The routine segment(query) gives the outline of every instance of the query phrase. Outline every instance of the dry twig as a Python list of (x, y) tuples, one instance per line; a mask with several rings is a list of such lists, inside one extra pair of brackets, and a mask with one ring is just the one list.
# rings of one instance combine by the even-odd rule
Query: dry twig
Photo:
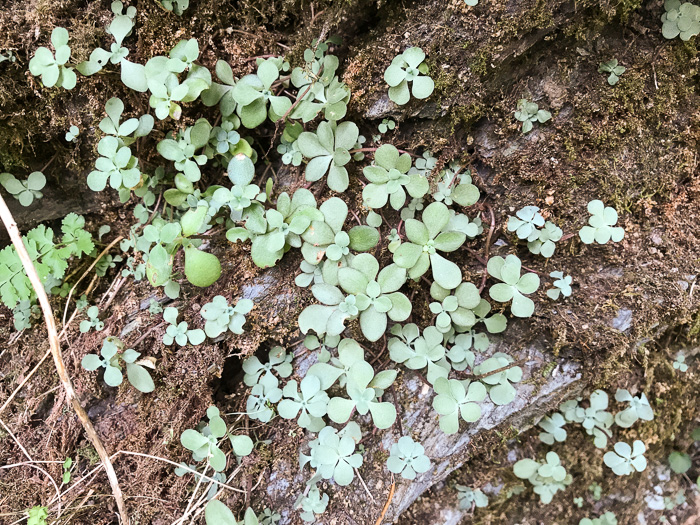
[(387, 500), (381, 514), (377, 520), (376, 519), (375, 525), (381, 525), (392, 501), (395, 490), (395, 482), (393, 478), (393, 473), (392, 476), (392, 483)]

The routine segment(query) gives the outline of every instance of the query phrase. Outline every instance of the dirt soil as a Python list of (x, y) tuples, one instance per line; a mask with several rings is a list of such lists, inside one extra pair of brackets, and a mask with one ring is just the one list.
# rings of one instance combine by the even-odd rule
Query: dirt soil
[[(650, 463), (662, 463), (672, 449), (686, 450), (700, 417), (697, 363), (681, 375), (670, 366), (677, 350), (695, 348), (700, 330), (696, 281), (700, 269), (698, 145), (700, 130), (697, 39), (666, 41), (660, 34), (662, 2), (619, 1), (497, 0), (469, 7), (460, 0), (399, 1), (209, 0), (194, 2), (181, 18), (164, 11), (155, 0), (137, 0), (137, 38), (128, 58), (141, 62), (167, 51), (181, 39), (196, 38), (202, 51), (199, 62), (212, 70), (217, 59), (227, 60), (237, 77), (253, 71), (255, 55), (285, 54), (295, 66), (314, 37), (339, 34), (345, 41), (338, 51), (344, 80), (353, 91), (348, 115), (368, 138), (384, 116), (398, 120), (397, 129), (388, 137), (397, 147), (418, 153), (429, 148), (444, 164), (456, 158), (470, 168), (483, 197), (467, 214), (496, 217), (491, 247), (482, 236), (469, 244), (460, 263), (466, 279), (479, 284), (484, 267), (474, 255), (515, 253), (516, 239), (505, 231), (507, 216), (524, 205), (536, 205), (569, 235), (587, 222), (586, 203), (596, 197), (617, 209), (627, 234), (621, 244), (584, 246), (575, 235), (560, 244), (551, 264), (518, 249), (525, 265), (544, 275), (557, 269), (574, 276), (574, 295), (553, 307), (542, 289), (536, 294), (537, 309), (529, 330), (512, 344), (521, 347), (544, 335), (552, 357), (580, 362), (588, 390), (646, 392), (657, 418), (620, 435), (627, 441), (644, 439)], [(225, 413), (244, 413), (247, 389), (242, 382), (240, 359), (279, 344), (294, 349), (301, 339), (295, 319), (313, 297), (293, 284), (301, 257), (290, 251), (275, 269), (262, 271), (251, 262), (248, 246), (233, 245), (220, 235), (210, 245), (223, 264), (222, 279), (204, 291), (182, 283), (183, 296), (174, 303), (191, 326), (201, 327), (199, 308), (217, 294), (234, 297), (256, 292), (255, 306), (243, 335), (182, 349), (162, 345), (163, 317), (148, 313), (149, 298), (164, 299), (162, 291), (122, 277), (119, 263), (102, 278), (85, 278), (80, 293), (91, 283), (90, 300), (101, 305), (105, 330), (80, 334), (77, 319), (67, 330), (61, 350), (79, 395), (109, 452), (132, 451), (181, 462), (192, 458), (178, 441), (182, 431), (196, 425), (213, 402)], [(80, 79), (76, 90), (44, 89), (26, 68), (37, 46), (47, 44), (53, 26), (67, 27), (76, 62), (107, 41), (104, 28), (111, 16), (108, 0), (7, 0), (0, 8), (0, 52), (12, 50), (18, 61), (0, 63), (0, 170), (20, 175), (42, 168), (49, 180), (42, 206), (29, 212), (9, 202), (23, 231), (42, 221), (52, 225), (69, 211), (83, 212), (93, 233), (104, 223), (113, 227), (103, 243), (129, 231), (134, 203), (120, 204), (115, 192), (92, 193), (84, 182), (96, 159), (97, 124), (111, 95), (130, 101), (131, 117), (148, 110), (146, 99), (126, 90), (113, 72)], [(117, 524), (116, 506), (95, 452), (66, 401), (49, 358), (0, 416), (5, 428), (0, 429), (0, 465), (74, 458), (73, 480), (85, 481), (63, 497), (61, 524)], [(554, 447), (576, 481), (547, 507), (530, 490), (506, 499), (504, 490), (462, 523), (574, 523), (588, 514), (570, 503), (594, 481), (619, 496), (590, 504), (616, 512), (620, 524), (636, 523), (649, 487), (632, 476), (620, 479), (601, 467), (601, 453), (584, 433), (572, 432), (567, 442)], [(455, 482), (478, 488), (490, 483), (516, 486), (507, 453), (544, 455), (536, 429), (516, 437), (504, 427), (474, 441), (464, 467), (423, 497), (397, 521), (402, 524), (433, 524), (441, 509), (456, 505)], [(176, 477), (171, 465), (149, 458), (119, 454), (113, 459), (133, 524), (169, 524), (183, 514), (194, 487), (190, 477)], [(222, 499), (233, 509), (276, 507), (264, 487), (282, 458), (295, 458), (304, 437), (295, 423), (278, 419), (266, 426), (242, 416), (229, 417), (261, 444), (242, 462), (232, 485), (243, 491)], [(157, 360), (155, 393), (143, 396), (125, 384), (114, 390), (80, 367), (82, 356), (99, 349), (105, 335), (119, 336), (130, 346)], [(41, 322), (19, 335), (13, 330), (11, 310), (0, 308), (0, 405), (49, 350)], [(57, 493), (47, 474), (60, 481), (61, 464), (48, 462), (42, 472), (28, 464), (0, 470), (0, 523), (14, 523), (31, 506), (50, 503)], [(392, 57), (411, 44), (424, 48), (437, 89), (425, 105), (414, 101), (402, 109), (388, 106), (382, 76)], [(523, 96), (552, 111), (553, 119), (523, 136), (512, 113)], [(427, 286), (409, 285), (417, 324), (430, 322)], [(597, 64), (616, 57), (627, 69), (616, 87), (609, 86)], [(360, 162), (351, 167), (351, 188), (343, 197), (354, 210), (361, 208)], [(665, 513), (677, 523), (697, 523), (698, 500)], [(146, 164), (158, 161), (154, 145), (173, 124), (157, 124), (150, 147), (142, 147), (139, 156)], [(281, 169), (278, 189), (293, 190), (302, 184), (302, 169)], [(341, 507), (365, 502), (331, 503), (323, 523), (348, 523)], [(191, 125), (198, 117), (213, 115), (213, 109), (190, 105), (180, 125)], [(71, 123), (83, 129), (75, 147), (62, 138)], [(91, 262), (81, 260), (68, 269), (74, 283)], [(53, 308), (60, 319), (66, 302), (56, 295)], [(380, 513), (368, 506), (365, 524), (372, 525)], [(375, 494), (380, 511), (389, 488)], [(298, 494), (284, 494), (288, 507)], [(269, 161), (280, 168), (274, 148)], [(222, 173), (204, 173), (213, 182)]]

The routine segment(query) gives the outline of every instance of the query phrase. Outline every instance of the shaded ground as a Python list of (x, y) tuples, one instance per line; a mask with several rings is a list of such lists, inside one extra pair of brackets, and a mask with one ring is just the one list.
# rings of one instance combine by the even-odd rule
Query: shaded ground
[[(502, 231), (507, 215), (525, 205), (536, 204), (567, 233), (574, 233), (586, 222), (585, 204), (596, 196), (618, 209), (627, 237), (618, 245), (585, 247), (574, 237), (559, 246), (551, 268), (531, 255), (523, 263), (545, 274), (559, 268), (574, 276), (574, 296), (553, 307), (540, 290), (536, 318), (511, 346), (517, 349), (544, 337), (553, 362), (558, 355), (582, 364), (585, 385), (613, 393), (618, 387), (645, 392), (653, 403), (658, 419), (632, 429), (626, 440), (644, 439), (651, 460), (662, 460), (672, 447), (687, 446), (687, 435), (698, 423), (697, 367), (681, 377), (669, 367), (677, 348), (695, 345), (700, 328), (694, 282), (699, 269), (697, 148), (700, 131), (697, 42), (665, 41), (660, 33), (661, 4), (534, 1), (496, 2), (468, 8), (461, 1), (399, 2), (339, 1), (309, 2), (200, 1), (180, 19), (143, 0), (138, 2), (137, 44), (130, 43), (132, 61), (165, 52), (181, 38), (198, 38), (202, 64), (212, 68), (217, 58), (228, 60), (237, 76), (253, 70), (252, 56), (288, 52), (292, 62), (318, 34), (341, 34), (346, 42), (339, 52), (345, 80), (353, 90), (351, 115), (368, 138), (385, 115), (401, 121), (390, 140), (402, 149), (430, 148), (444, 163), (456, 158), (470, 166), (497, 223), (491, 255), (512, 253), (514, 239)], [(92, 301), (107, 303), (114, 280), (120, 288), (106, 311), (104, 332), (81, 334), (73, 324), (62, 351), (79, 394), (109, 451), (133, 450), (178, 461), (189, 459), (177, 440), (184, 429), (194, 427), (212, 401), (224, 412), (241, 412), (247, 395), (240, 381), (239, 356), (298, 341), (295, 318), (311, 297), (292, 283), (300, 258), (290, 252), (269, 276), (251, 263), (247, 247), (232, 246), (221, 236), (212, 248), (225, 267), (221, 280), (203, 292), (183, 285), (185, 299), (177, 304), (187, 321), (199, 324), (198, 309), (215, 295), (255, 295), (256, 305), (246, 335), (178, 350), (161, 345), (162, 320), (146, 310), (153, 288), (121, 279), (117, 267), (96, 283)], [(87, 192), (84, 180), (95, 159), (96, 130), (106, 99), (115, 95), (129, 100), (134, 114), (146, 111), (145, 99), (128, 94), (112, 73), (81, 80), (74, 91), (43, 89), (25, 69), (32, 52), (58, 24), (70, 31), (74, 58), (81, 60), (103, 41), (110, 1), (16, 0), (0, 8), (0, 50), (14, 49), (19, 62), (0, 64), (0, 168), (20, 175), (44, 167), (50, 183), (41, 208), (29, 213), (14, 208), (23, 228), (73, 211), (86, 212), (93, 232), (102, 224), (112, 224), (110, 236), (127, 232), (132, 214), (111, 192)], [(513, 499), (493, 498), (493, 508), (478, 511), (473, 523), (574, 523), (587, 514), (571, 506), (572, 494), (581, 495), (594, 478), (608, 491), (627, 494), (604, 507), (617, 513), (620, 523), (631, 523), (644, 504), (644, 484), (610, 475), (584, 433), (575, 433), (557, 450), (576, 482), (544, 509), (529, 490)], [(48, 361), (1, 417), (34, 459), (61, 461), (73, 456), (76, 480), (93, 469), (97, 458), (65, 401)], [(114, 461), (134, 523), (170, 523), (182, 514), (193, 488), (190, 478), (177, 478), (169, 466), (149, 459), (119, 456)], [(298, 495), (263, 491), (272, 472), (296, 456), (303, 439), (294, 422), (277, 421), (266, 427), (239, 417), (240, 428), (269, 443), (258, 446), (233, 483), (247, 494), (227, 501), (233, 508), (272, 506), (295, 500)], [(103, 336), (121, 334), (129, 346), (137, 342), (158, 361), (156, 393), (143, 397), (130, 388), (110, 389), (79, 369), (82, 356), (99, 348)], [(507, 426), (475, 439), (465, 468), (449, 480), (475, 486), (516, 481), (503, 461), (509, 450), (543, 454), (534, 431), (511, 441)], [(426, 105), (412, 103), (401, 111), (387, 105), (381, 75), (393, 56), (409, 45), (419, 45), (427, 52), (436, 91)], [(44, 475), (27, 466), (0, 471), (0, 515), (18, 518), (23, 509), (52, 500), (55, 491)], [(0, 400), (4, 400), (48, 349), (40, 326), (0, 351)], [(64, 500), (65, 523), (115, 523), (114, 507), (104, 475), (99, 474)], [(553, 120), (523, 137), (511, 112), (523, 95), (552, 111)], [(454, 493), (438, 487), (397, 521), (405, 524), (432, 523), (438, 509), (454, 503)], [(338, 523), (348, 523), (343, 507), (367, 513), (366, 523), (373, 523), (387, 497), (388, 483), (375, 491), (376, 505), (358, 509), (357, 502), (333, 498), (328, 515)], [(616, 57), (628, 70), (613, 88), (597, 70), (599, 62)], [(9, 436), (0, 431), (0, 464), (23, 461), (24, 456)], [(426, 291), (417, 285), (413, 303), (415, 322), (429, 320)], [(462, 264), (466, 279), (479, 283), (483, 267), (466, 252)], [(0, 338), (6, 342), (12, 335), (10, 311), (1, 308)], [(75, 148), (62, 139), (70, 123), (84, 130)], [(277, 174), (292, 189), (301, 183), (301, 169)], [(356, 182), (346, 195), (349, 205), (360, 206)], [(187, 113), (184, 125), (209, 112), (204, 107)], [(696, 511), (688, 507), (675, 510), (680, 521)], [(468, 246), (483, 254), (485, 241), (481, 237)], [(154, 148), (139, 153), (144, 161), (155, 160)], [(48, 465), (46, 470), (60, 479), (60, 465)]]

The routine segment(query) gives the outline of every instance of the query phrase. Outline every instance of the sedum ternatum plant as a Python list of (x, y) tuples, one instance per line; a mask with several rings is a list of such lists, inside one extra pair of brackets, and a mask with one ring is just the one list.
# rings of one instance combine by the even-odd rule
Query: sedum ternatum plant
[(326, 426), (322, 418), (328, 411), (329, 397), (321, 387), (321, 382), (319, 378), (309, 373), (301, 382), (299, 386), (295, 380), (289, 381), (283, 390), (284, 399), (278, 404), (278, 411), (281, 417), (287, 419), (297, 419), (298, 426), (317, 432)]
[(483, 384), (479, 382), (462, 381), (441, 377), (436, 380), (434, 384), (436, 395), (433, 401), (433, 407), (440, 416), (439, 424), (442, 431), (448, 434), (455, 434), (459, 429), (459, 420), (462, 419), (467, 422), (474, 422), (478, 420), (482, 413), (480, 403), (486, 398), (487, 392)]
[(313, 182), (318, 180), (327, 174), (327, 184), (330, 189), (339, 192), (343, 192), (348, 188), (349, 182), (348, 172), (345, 166), (352, 159), (348, 151), (352, 149), (359, 136), (357, 125), (351, 122), (345, 122), (337, 124), (333, 121), (329, 122), (323, 121), (319, 125), (315, 133), (304, 132), (299, 135), (298, 142), (298, 148), (302, 155), (310, 160), (306, 166), (305, 173), (306, 180)]
[(416, 475), (427, 471), (430, 467), (430, 460), (425, 454), (424, 448), (421, 444), (416, 442), (409, 436), (403, 436), (396, 443), (391, 446), (390, 452), (390, 456), (387, 461), (387, 467), (390, 472), (401, 475), (404, 479), (412, 480), (415, 479)]
[(449, 206), (455, 203), (461, 206), (466, 207), (473, 205), (480, 199), (480, 191), (472, 182), (471, 172), (468, 170), (462, 173), (458, 173), (460, 167), (455, 169), (446, 169), (441, 172), (442, 180), (438, 181), (436, 190), (432, 195), (435, 200), (443, 203)]
[(163, 343), (167, 345), (172, 345), (174, 341), (178, 346), (184, 346), (188, 344), (197, 345), (201, 344), (205, 339), (205, 332), (200, 329), (189, 329), (187, 321), (177, 322), (178, 314), (177, 308), (173, 307), (166, 307), (163, 312), (163, 319), (169, 324), (163, 336)]
[(662, 26), (662, 34), (667, 39), (673, 39), (679, 36), (684, 42), (695, 36), (700, 34), (700, 6), (689, 2), (682, 2), (679, 0), (666, 0), (664, 4), (665, 13), (661, 16)]
[(538, 122), (541, 124), (551, 119), (551, 113), (545, 109), (540, 109), (537, 103), (528, 101), (527, 99), (519, 99), (518, 106), (514, 114), (516, 119), (522, 123), (521, 130), (523, 134), (529, 133), (533, 128), (533, 123)]
[(544, 226), (545, 222), (544, 218), (539, 212), (538, 206), (526, 206), (516, 212), (516, 216), (510, 216), (507, 225), (508, 231), (515, 232), (519, 239), (525, 239), (529, 242), (538, 238), (538, 229)]
[(431, 287), (431, 297), (437, 300), (429, 305), (430, 311), (437, 316), (435, 321), (435, 325), (442, 334), (450, 332), (454, 326), (459, 327), (470, 328), (476, 324), (476, 317), (474, 311), (481, 304), (481, 298), (477, 288), (473, 283), (462, 282), (454, 291), (454, 295), (451, 295), (449, 290), (444, 289), (435, 282)]
[(498, 352), (474, 368), (474, 373), (483, 377), (479, 380), (484, 383), (487, 388), (489, 396), (492, 402), (497, 405), (504, 405), (508, 404), (514, 400), (517, 392), (511, 383), (518, 383), (522, 378), (522, 369), (517, 366), (510, 366), (512, 362), (512, 358), (506, 354)]
[(598, 448), (606, 448), (610, 433), (609, 430), (614, 421), (613, 415), (607, 410), (609, 401), (607, 393), (601, 390), (596, 390), (590, 395), (588, 408), (581, 407), (576, 399), (567, 401), (561, 404), (559, 409), (568, 422), (580, 423), (589, 435), (594, 436), (594, 445)]
[(563, 234), (562, 230), (550, 221), (545, 221), (543, 217), (539, 212), (539, 208), (535, 206), (527, 206), (517, 211), (515, 216), (510, 216), (507, 225), (508, 231), (515, 232), (519, 239), (523, 239), (528, 241), (528, 248), (531, 253), (543, 255), (543, 257), (550, 258), (553, 254), (556, 246), (555, 243), (561, 239)]
[(25, 182), (17, 179), (10, 173), (0, 173), (0, 183), (5, 189), (9, 193), (18, 200), (21, 205), (26, 207), (31, 205), (35, 199), (40, 199), (44, 196), (41, 191), (46, 185), (46, 177), (40, 172), (36, 171), (31, 173)]
[(316, 517), (324, 513), (327, 507), (329, 500), (329, 496), (324, 493), (322, 494), (316, 485), (313, 485), (306, 496), (301, 496), (298, 500), (296, 504), (302, 511), (299, 516), (306, 522), (311, 523), (316, 522)]
[(89, 60), (82, 62), (75, 67), (82, 74), (86, 76), (92, 75), (100, 71), (108, 62), (115, 65), (120, 63), (129, 53), (128, 49), (122, 46), (123, 40), (132, 33), (136, 11), (134, 6), (129, 6), (123, 14), (124, 7), (122, 2), (117, 0), (111, 3), (111, 8), (115, 16), (112, 21), (106, 29), (107, 33), (113, 36), (115, 42), (111, 43), (109, 51), (99, 47), (92, 51)]
[(268, 117), (272, 121), (279, 120), (292, 107), (292, 101), (286, 97), (273, 94), (271, 87), (273, 83), (277, 81), (280, 75), (280, 70), (274, 59), (270, 58), (259, 64), (256, 74), (244, 75), (235, 85), (232, 90), (232, 97), (237, 103), (237, 113), (246, 128), (255, 128), (264, 122)]
[(180, 438), (182, 445), (192, 452), (193, 459), (197, 462), (205, 460), (217, 472), (223, 471), (226, 466), (226, 456), (220, 448), (220, 442), (225, 436), (229, 437), (234, 454), (239, 457), (249, 455), (253, 449), (253, 442), (247, 435), (240, 435), (236, 436), (228, 433), (226, 424), (220, 414), (219, 409), (211, 405), (206, 412), (208, 424), (201, 423), (196, 429), (188, 429), (183, 432)]
[[(205, 510), (205, 521), (206, 525), (260, 525), (261, 523), (253, 508), (248, 507), (244, 513), (242, 521), (237, 521), (232, 511), (223, 503), (217, 499), (213, 499), (207, 503)], [(167, 3), (175, 5), (184, 3), (190, 0), (174, 0), (172, 3), (167, 0), (161, 0), (164, 5)]]
[(548, 289), (546, 293), (549, 298), (556, 301), (560, 296), (567, 297), (571, 296), (572, 292), (571, 283), (572, 285), (572, 277), (568, 275), (564, 276), (563, 272), (559, 271), (554, 271), (549, 274), (554, 279), (553, 288)]
[(400, 153), (397, 148), (389, 144), (384, 144), (376, 150), (373, 164), (365, 167), (362, 172), (369, 183), (363, 189), (362, 196), (367, 206), (375, 209), (382, 208), (389, 202), (394, 210), (400, 210), (406, 202), (406, 191), (412, 198), (422, 198), (428, 191), (428, 180), (419, 173), (408, 175), (411, 165), (411, 157), (406, 153)]
[(505, 259), (499, 256), (488, 259), (488, 271), (490, 275), (503, 282), (493, 285), (489, 290), (489, 294), (494, 301), (503, 302), (511, 301), (511, 313), (517, 317), (530, 317), (534, 312), (534, 302), (526, 296), (533, 293), (538, 289), (540, 282), (539, 277), (532, 272), (521, 275), (522, 264), (516, 255), (508, 255)]
[(646, 452), (646, 448), (644, 444), (641, 440), (635, 440), (631, 446), (624, 442), (617, 442), (614, 446), (614, 451), (606, 452), (603, 458), (605, 465), (612, 469), (614, 473), (620, 476), (630, 475), (634, 472), (641, 472), (646, 469), (647, 463), (644, 453)]
[(609, 85), (613, 86), (619, 81), (619, 77), (627, 70), (624, 66), (618, 65), (618, 59), (612, 59), (607, 62), (603, 62), (599, 65), (598, 72), (603, 73), (609, 73), (607, 80)]
[(412, 46), (393, 59), (391, 64), (384, 73), (384, 78), (389, 86), (389, 98), (397, 104), (402, 106), (410, 100), (411, 93), (416, 99), (424, 99), (430, 96), (434, 89), (434, 81), (427, 75), (428, 68), (424, 61), (426, 56), (422, 49)]
[(89, 371), (94, 371), (104, 367), (104, 380), (107, 385), (114, 387), (119, 386), (123, 380), (122, 370), (126, 367), (127, 379), (136, 389), (144, 393), (152, 392), (155, 386), (150, 374), (145, 366), (153, 366), (151, 362), (146, 360), (135, 362), (141, 354), (132, 349), (126, 349), (125, 345), (120, 339), (113, 337), (107, 337), (104, 341), (99, 355), (95, 354), (88, 354), (82, 359), (81, 364), (83, 368)]
[(251, 419), (259, 420), (263, 423), (267, 423), (274, 417), (275, 412), (272, 406), (281, 400), (283, 392), (279, 387), (279, 380), (272, 373), (262, 375), (252, 388), (246, 403), (246, 412)]
[(252, 386), (260, 382), (261, 377), (265, 377), (272, 374), (273, 371), (282, 378), (288, 378), (292, 373), (293, 369), (291, 363), (293, 357), (291, 353), (288, 355), (283, 347), (275, 346), (269, 350), (267, 363), (262, 363), (257, 356), (253, 356), (245, 360), (243, 364), (244, 378), (245, 385)]
[(104, 330), (104, 322), (99, 319), (99, 310), (97, 306), (93, 305), (87, 309), (86, 314), (88, 318), (80, 322), (79, 328), (82, 333), (87, 333), (93, 328), (98, 331)]
[(637, 420), (652, 421), (654, 418), (654, 413), (644, 392), (637, 396), (632, 396), (629, 391), (622, 389), (618, 389), (615, 395), (616, 401), (630, 404), (627, 408), (619, 412), (615, 416), (615, 424), (622, 428), (630, 428)]
[(567, 437), (567, 431), (563, 428), (567, 422), (563, 415), (559, 412), (555, 412), (550, 416), (546, 416), (537, 424), (544, 431), (539, 434), (539, 439), (544, 443), (551, 445), (555, 442), (564, 442)]
[(418, 279), (431, 268), (434, 281), (443, 288), (450, 290), (455, 288), (462, 282), (462, 273), (458, 266), (438, 253), (439, 251), (448, 253), (456, 250), (466, 241), (466, 235), (458, 231), (450, 230), (450, 214), (446, 204), (435, 202), (425, 208), (422, 214), (422, 220), (406, 219), (406, 232), (407, 242), (401, 244), (394, 253), (394, 262), (399, 266), (408, 270), (408, 277)]
[(457, 494), (460, 509), (470, 510), (474, 508), (483, 508), (488, 506), (488, 498), (481, 489), (473, 489), (464, 485), (456, 484), (455, 487)]
[(340, 432), (329, 426), (324, 427), (319, 433), (317, 439), (309, 442), (310, 456), (301, 455), (301, 465), (302, 469), (307, 463), (312, 468), (316, 469), (316, 473), (312, 480), (319, 479), (332, 479), (340, 486), (348, 486), (354, 478), (354, 470), (362, 465), (363, 459), (361, 455), (355, 452), (356, 446), (356, 436), (361, 432), (358, 424), (350, 421)]
[(102, 191), (108, 183), (114, 189), (133, 188), (141, 181), (141, 173), (137, 165), (137, 158), (133, 156), (129, 147), (121, 145), (116, 137), (106, 136), (98, 143), (98, 152), (101, 156), (97, 159), (94, 170), (88, 175), (87, 185), (94, 191)]
[[(347, 375), (351, 367), (360, 362), (366, 363), (364, 357), (364, 352), (361, 346), (353, 339), (345, 338), (336, 344), (338, 357), (331, 357), (330, 362), (326, 361), (319, 361), (310, 368), (308, 373), (314, 375), (319, 378), (323, 389), (328, 390), (337, 380), (340, 386), (345, 386), (347, 379)], [(324, 342), (329, 340), (329, 336), (325, 336)]]
[(345, 387), (348, 398), (340, 397), (333, 397), (328, 404), (328, 414), (330, 419), (337, 423), (346, 423), (354, 410), (363, 415), (370, 413), (374, 424), (377, 428), (382, 429), (390, 427), (396, 419), (396, 410), (394, 405), (388, 401), (381, 402), (377, 399), (382, 391), (390, 387), (396, 377), (396, 371), (386, 370), (376, 375), (371, 365), (365, 361), (357, 361), (347, 369)]
[(38, 47), (29, 63), (29, 69), (32, 74), (36, 76), (41, 76), (41, 80), (45, 87), (63, 87), (68, 90), (72, 89), (76, 86), (77, 78), (73, 68), (66, 65), (71, 57), (71, 50), (68, 44), (69, 40), (69, 36), (68, 32), (65, 28), (57, 27), (52, 31), (51, 38), (51, 42), (54, 48), (53, 52), (49, 49), (45, 47)]
[(398, 337), (392, 337), (388, 343), (391, 359), (398, 363), (402, 363), (409, 368), (415, 370), (421, 370), (427, 367), (427, 379), (431, 384), (435, 384), (436, 379), (440, 377), (446, 377), (450, 369), (445, 360), (444, 335), (434, 326), (425, 327), (421, 335), (418, 326), (411, 323), (402, 327), (396, 324), (392, 329), (392, 334)]
[(672, 364), (673, 368), (678, 371), (683, 373), (688, 370), (688, 366), (686, 362), (686, 358), (685, 354), (682, 350), (678, 351)]
[[(350, 228), (346, 233), (343, 229), (348, 213), (347, 204), (339, 198), (333, 197), (320, 204), (319, 209), (322, 215), (322, 220), (313, 220), (310, 226), (302, 236), (303, 243), (301, 247), (301, 251), (305, 262), (316, 267), (313, 278), (315, 284), (326, 283), (338, 287), (338, 270), (349, 265), (354, 256), (353, 252), (360, 252), (367, 251), (375, 247), (379, 240), (379, 232), (371, 226), (360, 225)], [(304, 273), (311, 273), (310, 269)]]
[(200, 312), (201, 316), (206, 320), (204, 331), (207, 336), (211, 338), (217, 337), (228, 330), (235, 334), (243, 334), (243, 326), (246, 321), (245, 316), (252, 310), (254, 303), (249, 299), (239, 299), (234, 306), (230, 306), (224, 296), (217, 295), (211, 301), (203, 306)]
[(581, 228), (579, 232), (579, 237), (584, 244), (591, 244), (595, 242), (599, 244), (605, 244), (612, 240), (612, 242), (619, 242), (623, 239), (625, 231), (622, 227), (616, 226), (618, 219), (618, 214), (614, 208), (604, 206), (603, 202), (599, 200), (593, 200), (588, 203), (587, 209), (591, 215), (588, 225)]
[(68, 132), (66, 132), (65, 139), (66, 141), (71, 142), (75, 142), (80, 134), (80, 129), (77, 127), (79, 126), (71, 125)]
[(379, 271), (379, 263), (371, 254), (359, 254), (353, 258), (349, 266), (338, 269), (339, 288), (325, 283), (313, 285), (312, 290), (313, 295), (321, 304), (308, 306), (299, 316), (299, 327), (304, 334), (311, 330), (320, 335), (340, 335), (344, 329), (345, 320), (359, 318), (362, 332), (369, 341), (377, 341), (385, 333), (389, 319), (398, 322), (406, 320), (411, 312), (411, 303), (403, 293), (397, 291), (406, 282), (406, 270), (394, 264), (388, 266)]
[(553, 496), (559, 491), (563, 490), (573, 481), (571, 475), (567, 474), (566, 469), (561, 465), (559, 457), (555, 452), (550, 451), (546, 455), (545, 460), (538, 462), (528, 458), (520, 460), (514, 464), (513, 470), (515, 475), (519, 478), (528, 480), (533, 486), (534, 492), (540, 496), (540, 501), (544, 504), (549, 504), (552, 500)]

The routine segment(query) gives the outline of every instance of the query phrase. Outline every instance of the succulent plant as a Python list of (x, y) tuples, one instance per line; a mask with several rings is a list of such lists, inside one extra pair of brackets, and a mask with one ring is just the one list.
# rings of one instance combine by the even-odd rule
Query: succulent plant
[(619, 81), (619, 77), (627, 70), (624, 66), (618, 65), (618, 59), (612, 59), (607, 62), (602, 62), (599, 66), (598, 72), (603, 73), (609, 73), (607, 80), (609, 85), (613, 86)]
[(480, 382), (460, 381), (454, 379), (438, 378), (434, 385), (436, 396), (433, 401), (433, 407), (440, 416), (439, 425), (445, 434), (455, 434), (459, 429), (459, 417), (467, 422), (476, 422), (481, 415), (481, 408), (478, 404), (486, 398), (486, 389)]
[(681, 40), (687, 41), (692, 37), (700, 34), (700, 7), (687, 1), (681, 4), (680, 0), (666, 0), (664, 4), (665, 12), (661, 18), (662, 24), (662, 33), (665, 38), (670, 39), (680, 36)]
[(430, 460), (425, 454), (424, 448), (420, 443), (414, 442), (410, 436), (402, 436), (397, 442), (391, 446), (390, 452), (390, 456), (387, 461), (387, 467), (389, 471), (395, 474), (400, 474), (404, 479), (413, 480), (417, 474), (426, 472), (430, 467)]
[(589, 225), (582, 227), (578, 234), (584, 244), (591, 244), (596, 241), (599, 244), (605, 244), (609, 241), (615, 242), (619, 242), (623, 239), (625, 231), (622, 227), (615, 226), (618, 220), (618, 215), (615, 209), (611, 207), (605, 207), (602, 201), (598, 200), (593, 200), (588, 203), (588, 212), (592, 215), (589, 219)]
[(540, 282), (539, 277), (534, 273), (527, 273), (521, 277), (521, 261), (516, 255), (508, 255), (505, 259), (499, 256), (489, 259), (487, 268), (490, 275), (504, 282), (493, 285), (489, 290), (490, 297), (499, 302), (507, 302), (512, 300), (511, 313), (517, 317), (530, 317), (534, 312), (534, 302), (524, 295), (532, 294), (538, 289)]
[(519, 478), (528, 480), (534, 487), (534, 492), (538, 494), (542, 503), (547, 505), (551, 502), (554, 495), (572, 482), (571, 476), (567, 474), (566, 469), (561, 465), (559, 457), (555, 452), (550, 451), (546, 454), (546, 458), (544, 462), (538, 462), (528, 458), (522, 459), (515, 463), (513, 469), (515, 475)]
[(373, 164), (365, 167), (362, 172), (369, 182), (364, 188), (362, 193), (364, 201), (370, 208), (378, 209), (384, 207), (388, 201), (395, 210), (399, 210), (404, 206), (406, 199), (406, 191), (412, 198), (421, 198), (427, 193), (429, 186), (427, 179), (418, 173), (408, 174), (411, 164), (411, 156), (405, 153), (401, 154), (393, 145), (385, 144), (376, 149)]
[(533, 129), (533, 122), (543, 123), (551, 119), (551, 112), (539, 108), (538, 104), (534, 102), (530, 102), (526, 99), (520, 99), (518, 103), (518, 108), (515, 112), (515, 117), (517, 120), (522, 122), (522, 133), (525, 134), (529, 132)]
[(614, 473), (620, 476), (632, 474), (634, 471), (641, 472), (646, 469), (647, 463), (646, 459), (644, 455), (646, 448), (643, 442), (639, 440), (635, 440), (632, 445), (622, 442), (615, 443), (613, 451), (606, 452), (603, 458), (605, 464), (612, 469)]
[(401, 267), (408, 269), (408, 277), (418, 279), (431, 268), (434, 281), (443, 288), (449, 290), (454, 289), (462, 282), (462, 273), (458, 266), (440, 255), (437, 251), (452, 252), (458, 249), (466, 240), (466, 235), (460, 232), (449, 230), (450, 214), (446, 204), (435, 202), (423, 209), (422, 220), (408, 219), (405, 224), (407, 241), (401, 244), (394, 253), (394, 262)]
[[(427, 66), (424, 62), (425, 54), (419, 47), (411, 47), (393, 59), (391, 64), (385, 72), (384, 78), (389, 86), (389, 98), (399, 105), (404, 105), (409, 101), (411, 93), (416, 99), (424, 99), (430, 96), (434, 89), (434, 82), (427, 74)], [(410, 93), (408, 85), (409, 81), (411, 85)]]

